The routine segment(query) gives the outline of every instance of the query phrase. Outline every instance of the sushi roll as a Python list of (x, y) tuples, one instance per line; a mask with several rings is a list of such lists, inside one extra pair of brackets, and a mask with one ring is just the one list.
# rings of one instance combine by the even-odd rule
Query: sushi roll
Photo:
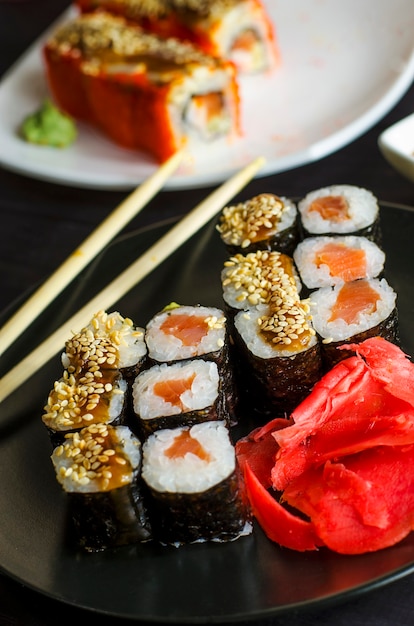
[(328, 370), (339, 361), (349, 356), (349, 351), (336, 349), (344, 343), (359, 343), (371, 337), (380, 336), (393, 343), (399, 344), (398, 313), (396, 305), (396, 293), (384, 277), (382, 279), (362, 279), (340, 284), (330, 287), (321, 288), (313, 292), (310, 297), (310, 306), (314, 327), (321, 341), (325, 365)]
[(320, 345), (311, 321), (308, 302), (297, 300), (296, 294), (291, 297), (278, 293), (271, 305), (260, 305), (253, 309), (239, 312), (235, 318), (235, 341), (240, 363), (240, 387), (244, 394), (240, 403), (246, 412), (254, 417), (255, 421), (264, 422), (275, 417), (288, 417), (293, 410), (308, 394), (322, 374), (322, 361)]
[(149, 540), (153, 537), (144, 500), (141, 477), (142, 453), (140, 442), (126, 426), (113, 427), (102, 424), (94, 424), (83, 429), (79, 432), (68, 434), (63, 443), (54, 449), (51, 458), (55, 470), (56, 478), (68, 498), (68, 508), (71, 538), (79, 548), (89, 552), (94, 552)]
[(366, 237), (381, 247), (381, 232), (380, 217), (378, 201), (370, 190), (350, 185), (333, 185), (310, 192), (298, 203), (298, 207), (302, 229), (304, 237), (319, 235), (360, 235)]
[(149, 362), (153, 364), (172, 363), (188, 359), (200, 358), (213, 361), (217, 364), (219, 376), (220, 396), (225, 405), (229, 418), (232, 422), (236, 422), (237, 392), (234, 382), (229, 330), (227, 320), (222, 310), (216, 307), (208, 307), (200, 305), (179, 305), (173, 302), (151, 318), (145, 327), (145, 340), (147, 345)]
[(363, 278), (376, 278), (384, 271), (385, 253), (376, 244), (365, 237), (359, 236), (337, 236), (329, 236), (309, 237), (298, 244), (293, 256), (302, 284), (309, 290), (330, 286)]
[(93, 371), (88, 371), (78, 377), (65, 370), (61, 378), (57, 380), (49, 393), (42, 417), (43, 423), (47, 429), (53, 446), (57, 445), (62, 442), (67, 433), (72, 433), (92, 424), (117, 425), (122, 424), (126, 417), (126, 411), (128, 396), (128, 384), (121, 374), (115, 370), (102, 370), (98, 368)]
[(140, 373), (133, 384), (133, 406), (138, 422), (138, 429), (143, 439), (158, 429), (193, 424), (209, 420), (228, 419), (225, 403), (220, 393), (220, 385), (218, 369), (215, 362), (197, 359), (187, 361), (156, 365)]
[(149, 490), (149, 508), (154, 537), (163, 544), (177, 546), (190, 543), (211, 541), (222, 542), (234, 540), (252, 532), (250, 512), (236, 459), (234, 447), (230, 439), (229, 431), (224, 423), (215, 421), (192, 426), (157, 431), (147, 439), (143, 445), (143, 456), (142, 477)]
[(91, 371), (98, 366), (100, 370), (117, 369), (128, 382), (134, 379), (145, 364), (147, 348), (144, 338), (144, 328), (135, 326), (131, 319), (123, 317), (119, 312), (108, 313), (104, 311), (100, 311), (91, 318), (89, 324), (67, 341), (65, 345), (65, 350), (62, 356), (62, 363), (65, 370), (74, 375), (87, 371)]
[(49, 85), (54, 98), (60, 108), (76, 119), (82, 120), (96, 127), (113, 141), (121, 146), (146, 152), (159, 162), (163, 162), (182, 147), (200, 146), (219, 139), (231, 140), (240, 134), (240, 112), (239, 93), (235, 67), (232, 63), (203, 53), (191, 44), (170, 38), (164, 39), (144, 32), (124, 19), (104, 12), (81, 15), (58, 28), (45, 43), (44, 55)]
[(291, 256), (300, 239), (297, 208), (295, 204), (287, 198), (268, 193), (263, 193), (244, 202), (224, 207), (219, 217), (217, 228), (229, 254), (234, 255), (238, 253), (245, 254), (259, 250), (276, 250)]
[(275, 28), (270, 19), (261, 0), (77, 0), (76, 5), (84, 12), (100, 9), (115, 13), (135, 22), (148, 31), (164, 37), (173, 37), (191, 42), (206, 53), (229, 60), (235, 64), (240, 73), (250, 74), (272, 69), (278, 65), (279, 53), (276, 43)]
[(264, 251), (260, 250), (256, 252), (251, 252), (244, 255), (239, 253), (225, 261), (221, 274), (222, 294), (228, 318), (232, 320), (239, 311), (253, 308), (258, 305), (268, 303), (275, 290), (297, 290), (298, 294), (301, 290), (301, 284), (292, 257), (276, 251)]

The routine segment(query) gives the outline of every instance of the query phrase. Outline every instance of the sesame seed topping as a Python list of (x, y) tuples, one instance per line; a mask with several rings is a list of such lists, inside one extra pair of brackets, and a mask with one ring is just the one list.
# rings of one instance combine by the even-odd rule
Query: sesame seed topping
[(286, 208), (284, 201), (276, 195), (263, 193), (245, 202), (223, 208), (217, 227), (224, 243), (228, 245), (239, 246), (245, 249), (255, 242), (266, 238), (276, 233), (283, 213)]
[(101, 11), (100, 12), (81, 15), (58, 29), (48, 43), (49, 47), (57, 50), (62, 54), (76, 54), (83, 58), (82, 69), (85, 73), (96, 74), (103, 65), (108, 69), (112, 64), (115, 68), (122, 63), (124, 74), (127, 70), (124, 64), (129, 64), (129, 71), (133, 73), (142, 73), (148, 69), (157, 80), (162, 81), (165, 73), (166, 79), (171, 76), (171, 71), (174, 65), (185, 71), (186, 65), (201, 64), (214, 67), (222, 62), (218, 59), (204, 53), (191, 44), (174, 38), (161, 38), (143, 31), (139, 26), (130, 24), (122, 17)]
[(84, 428), (79, 432), (65, 434), (65, 442), (54, 450), (53, 456), (64, 460), (65, 465), (59, 465), (58, 473), (62, 479), (69, 478), (72, 482), (85, 486), (92, 480), (98, 483), (101, 490), (109, 490), (131, 481), (133, 470), (130, 462), (125, 457), (122, 447), (122, 443), (113, 427), (102, 424), (95, 424)]

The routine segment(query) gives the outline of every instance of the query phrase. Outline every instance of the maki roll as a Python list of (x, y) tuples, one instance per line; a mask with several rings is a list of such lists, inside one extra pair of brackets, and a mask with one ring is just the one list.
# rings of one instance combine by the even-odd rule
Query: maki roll
[(140, 475), (142, 459), (140, 442), (126, 426), (113, 427), (102, 424), (94, 424), (75, 433), (68, 434), (64, 442), (55, 448), (51, 457), (57, 480), (68, 497), (71, 539), (83, 550), (93, 552), (149, 540), (153, 537), (143, 497), (143, 486)]
[(225, 262), (221, 274), (222, 294), (228, 318), (233, 319), (235, 314), (241, 310), (253, 308), (258, 305), (268, 303), (274, 291), (279, 290), (295, 290), (299, 293), (301, 289), (301, 284), (292, 257), (279, 252), (260, 250), (256, 252), (251, 252), (244, 255), (239, 253), (233, 256)]
[(259, 423), (276, 417), (288, 417), (293, 410), (308, 394), (322, 374), (322, 361), (320, 345), (311, 321), (308, 302), (297, 299), (295, 295), (291, 297), (278, 295), (270, 306), (260, 306), (237, 314), (234, 321), (235, 329), (235, 341), (240, 363), (240, 386), (243, 391), (245, 401), (242, 405)]
[(364, 236), (381, 246), (381, 232), (379, 208), (378, 202), (372, 192), (363, 188), (350, 185), (334, 185), (309, 192), (298, 204), (298, 208), (304, 237), (319, 235), (359, 235)]
[(376, 244), (365, 237), (359, 236), (337, 236), (329, 236), (309, 237), (298, 244), (293, 256), (301, 281), (306, 288), (310, 290), (326, 287), (363, 278), (376, 278), (383, 272), (385, 261), (385, 254)]
[(219, 376), (219, 393), (222, 400), (225, 404), (229, 419), (236, 421), (237, 394), (234, 382), (229, 331), (226, 317), (220, 308), (197, 305), (179, 305), (172, 303), (154, 316), (148, 323), (145, 330), (145, 339), (148, 349), (149, 362), (153, 364), (170, 363), (183, 360), (199, 358), (211, 360), (217, 364)]
[(42, 420), (48, 431), (52, 445), (55, 446), (62, 442), (67, 433), (72, 433), (92, 424), (103, 424), (115, 426), (123, 423), (125, 419), (128, 395), (128, 386), (126, 381), (117, 370), (101, 370), (99, 367), (93, 371), (88, 370), (78, 377), (65, 370), (61, 378), (55, 381), (53, 388), (49, 393), (42, 417)]
[(227, 419), (226, 405), (220, 393), (220, 385), (218, 369), (216, 363), (200, 359), (196, 359), (188, 361), (156, 365), (142, 372), (138, 376), (133, 384), (133, 402), (134, 410), (138, 420), (138, 429), (144, 439), (153, 432), (162, 428), (173, 428), (179, 425), (190, 425), (209, 420)]
[(142, 477), (149, 490), (149, 507), (154, 537), (162, 543), (177, 546), (188, 543), (212, 541), (219, 542), (231, 541), (252, 532), (250, 512), (236, 459), (234, 447), (230, 439), (229, 432), (224, 423), (215, 421), (184, 427), (157, 431), (147, 439), (143, 445), (143, 456)]
[(89, 425), (97, 423), (119, 425), (125, 421), (130, 401), (129, 384), (142, 368), (145, 362), (147, 350), (144, 338), (144, 329), (134, 325), (131, 319), (122, 317), (118, 312), (110, 313), (99, 311), (81, 331), (75, 334), (67, 341), (61, 358), (64, 369), (62, 376), (57, 380), (49, 394), (42, 419), (48, 430), (53, 445), (60, 443), (65, 433), (81, 429)]
[(398, 315), (396, 304), (396, 293), (383, 277), (382, 279), (362, 279), (319, 289), (312, 293), (310, 300), (313, 325), (322, 343), (323, 355), (327, 370), (341, 360), (349, 356), (349, 352), (336, 349), (344, 343), (359, 343), (371, 337), (379, 336), (395, 344), (399, 344)]
[(240, 253), (254, 252), (258, 250), (276, 250), (291, 256), (300, 239), (296, 206), (291, 200), (268, 193), (263, 193), (244, 202), (224, 208), (219, 217), (217, 228), (229, 254), (233, 255)]
[(279, 56), (275, 36), (275, 30), (261, 0), (77, 0), (76, 5), (84, 12), (99, 9), (108, 11), (125, 17), (129, 20), (137, 23), (146, 30), (164, 37), (172, 37), (191, 42), (206, 53), (232, 61), (240, 72), (249, 74), (271, 69), (278, 63)]
[(81, 15), (58, 29), (46, 42), (44, 52), (48, 80), (53, 96), (60, 108), (72, 116), (95, 126), (117, 144), (132, 149), (147, 151), (159, 162), (163, 162), (184, 146), (201, 145), (220, 138), (230, 139), (239, 135), (239, 94), (235, 68), (232, 63), (203, 53), (191, 44), (170, 38), (165, 39), (146, 33), (136, 25), (132, 25), (122, 18), (103, 12)]
[(155, 315), (147, 324), (145, 330), (145, 339), (148, 350), (149, 359), (153, 362), (170, 362), (209, 355), (213, 356), (223, 350), (228, 340), (227, 336), (226, 319), (222, 310), (215, 307), (207, 307), (200, 305), (178, 305), (173, 303)]
[(114, 369), (118, 370), (127, 381), (133, 380), (145, 364), (147, 348), (144, 338), (144, 328), (135, 326), (131, 319), (123, 317), (119, 312), (108, 313), (104, 311), (100, 311), (91, 318), (88, 325), (66, 342), (62, 360), (63, 367), (71, 374), (77, 374), (86, 371), (93, 371), (95, 366), (101, 370)]

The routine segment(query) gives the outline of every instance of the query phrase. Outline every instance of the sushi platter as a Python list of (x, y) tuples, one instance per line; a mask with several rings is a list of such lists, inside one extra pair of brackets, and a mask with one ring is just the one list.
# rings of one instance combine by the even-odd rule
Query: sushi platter
[[(219, 622), (269, 617), (301, 607), (336, 601), (388, 583), (414, 570), (414, 533), (394, 546), (368, 554), (342, 555), (323, 549), (304, 553), (282, 548), (270, 541), (256, 524), (252, 533), (232, 542), (187, 544), (180, 547), (141, 543), (89, 554), (73, 551), (65, 542), (67, 502), (51, 471), (50, 443), (40, 418), (45, 395), (62, 368), (57, 356), (24, 384), (23, 390), (2, 403), (0, 427), (0, 501), (2, 509), (0, 552), (0, 566), (12, 578), (59, 601), (94, 611), (131, 619), (174, 623)], [(213, 223), (206, 226), (175, 253), (170, 262), (161, 265), (118, 303), (119, 310), (143, 325), (169, 302), (196, 302), (211, 307), (223, 305), (220, 272), (227, 255)], [(50, 334), (50, 329), (77, 310), (153, 242), (158, 240), (172, 226), (171, 220), (116, 239), (40, 317), (15, 344), (2, 365), (6, 371), (36, 343)], [(381, 202), (380, 211), (387, 278), (398, 294), (399, 329), (402, 346), (408, 354), (414, 355), (411, 327), (414, 288), (411, 278), (414, 272), (410, 243), (414, 235), (414, 209)], [(251, 429), (251, 423), (240, 424), (242, 436)], [(10, 310), (3, 314), (4, 321), (14, 312)], [(200, 583), (193, 588), (195, 578)]]
[[(194, 149), (187, 160), (166, 185), (170, 188), (181, 189), (211, 185), (221, 181), (258, 155), (266, 156), (267, 164), (260, 172), (260, 176), (287, 170), (316, 160), (349, 143), (368, 129), (390, 110), (408, 88), (414, 76), (414, 55), (411, 35), (414, 25), (414, 6), (410, 0), (398, 0), (392, 3), (383, 0), (379, 3), (333, 0), (329, 3), (294, 1), (288, 3), (271, 0), (266, 0), (265, 4), (275, 26), (282, 59), (282, 64), (271, 73), (245, 76), (240, 79), (242, 137), (229, 141), (222, 139), (208, 145), (208, 149)], [(28, 176), (61, 184), (88, 188), (129, 189), (148, 177), (156, 166), (150, 156), (125, 148), (119, 148), (98, 132), (79, 122), (79, 138), (69, 147), (57, 153), (55, 149), (26, 144), (18, 135), (18, 129), (24, 118), (35, 111), (49, 94), (41, 54), (42, 45), (55, 27), (68, 21), (73, 15), (72, 7), (30, 48), (0, 82), (0, 162), (3, 167)]]

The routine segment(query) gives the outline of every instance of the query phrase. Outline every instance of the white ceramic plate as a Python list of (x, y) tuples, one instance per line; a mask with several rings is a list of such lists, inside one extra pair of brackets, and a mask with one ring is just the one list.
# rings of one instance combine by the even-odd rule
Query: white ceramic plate
[[(276, 27), (283, 61), (282, 67), (271, 75), (244, 77), (241, 82), (243, 137), (229, 145), (225, 142), (218, 142), (194, 153), (166, 185), (170, 188), (186, 188), (212, 185), (222, 181), (259, 154), (267, 158), (266, 166), (259, 171), (261, 176), (286, 170), (317, 160), (352, 141), (372, 126), (392, 108), (409, 87), (414, 75), (414, 1), (408, 0), (264, 0)], [(38, 108), (48, 93), (41, 56), (41, 45), (47, 33), (11, 68), (0, 84), (0, 165), (28, 176), (64, 184), (92, 188), (130, 189), (149, 176), (157, 166), (147, 155), (118, 148), (95, 130), (80, 125), (80, 135), (75, 145), (63, 151), (29, 145), (19, 139), (17, 131), (23, 118)], [(67, 20), (70, 14), (65, 12), (61, 20)]]
[(394, 124), (383, 132), (378, 139), (378, 144), (381, 151), (386, 160), (400, 173), (405, 177), (414, 182), (414, 113)]

